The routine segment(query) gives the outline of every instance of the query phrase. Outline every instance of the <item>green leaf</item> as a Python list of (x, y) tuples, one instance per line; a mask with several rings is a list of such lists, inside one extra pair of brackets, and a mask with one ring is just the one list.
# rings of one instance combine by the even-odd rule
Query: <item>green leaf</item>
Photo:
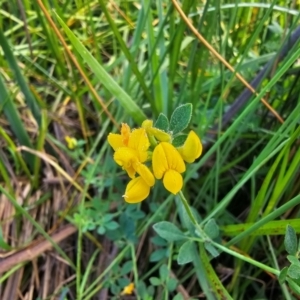
[(170, 122), (170, 129), (169, 129), (172, 133), (174, 135), (184, 130), (188, 125), (191, 119), (192, 113), (192, 105), (191, 103), (187, 103), (187, 104), (182, 105), (175, 109), (171, 117)]
[(103, 226), (99, 226), (97, 230), (98, 234), (103, 235), (106, 231), (105, 227)]
[(219, 252), (218, 251), (211, 243), (207, 242), (204, 243), (205, 248), (214, 258), (219, 256)]
[(177, 263), (180, 265), (183, 265), (192, 262), (193, 260), (194, 242), (192, 241), (187, 241), (180, 247), (177, 259)]
[[(10, 95), (8, 90), (5, 85), (1, 73), (0, 75), (0, 113), (2, 109), (9, 123), (11, 129), (17, 138), (20, 144), (28, 147), (29, 148), (33, 148), (32, 144), (26, 130), (25, 129), (26, 127), (21, 120), (19, 113)], [(25, 152), (24, 155), (26, 161), (30, 166), (33, 169), (35, 157), (31, 153)]]
[(177, 293), (173, 299), (171, 300), (184, 300), (184, 299), (181, 293)]
[(141, 122), (147, 118), (140, 108), (133, 100), (120, 86), (112, 77), (99, 63), (93, 56), (84, 46), (68, 27), (56, 13), (57, 20), (63, 28), (66, 34), (74, 47), (85, 61), (88, 65), (99, 81), (120, 103), (130, 116), (138, 123), (143, 123)]
[(162, 259), (167, 257), (167, 252), (169, 251), (165, 248), (156, 250), (152, 253), (151, 254), (149, 260), (151, 262), (156, 262), (161, 260)]
[(185, 142), (188, 135), (187, 134), (184, 134), (177, 136), (173, 139), (172, 144), (173, 146), (177, 148), (177, 147), (181, 147), (184, 143)]
[(294, 229), (289, 225), (287, 225), (286, 230), (285, 238), (284, 240), (285, 248), (288, 253), (292, 255), (295, 255), (297, 252), (297, 243), (298, 245), (296, 233)]
[(297, 257), (292, 255), (288, 255), (287, 258), (290, 262), (292, 264), (299, 265), (300, 267), (300, 263)]
[(167, 288), (169, 292), (173, 292), (176, 288), (178, 284), (178, 280), (174, 278), (170, 278), (167, 283)]
[(287, 272), (290, 277), (294, 279), (300, 279), (300, 266), (298, 265), (293, 264), (288, 268), (288, 272)]
[(14, 73), (15, 77), (16, 80), (24, 96), (26, 103), (30, 109), (35, 119), (40, 126), (41, 123), (41, 115), (40, 111), (39, 106), (30, 89), (26, 81), (25, 76), (24, 77), (17, 62), (4, 34), (0, 29), (0, 44), (2, 47), (7, 62), (9, 63), (10, 67)]
[(169, 277), (169, 269), (167, 265), (166, 264), (162, 264), (159, 269), (160, 279), (164, 281)]
[(284, 267), (280, 272), (279, 276), (278, 277), (279, 283), (282, 284), (284, 283), (288, 272), (288, 267)]
[(184, 234), (172, 223), (165, 221), (161, 221), (163, 222), (156, 223), (153, 227), (157, 234), (166, 240), (170, 242), (178, 241), (182, 240), (186, 238)]
[(166, 116), (162, 113), (160, 113), (154, 125), (154, 127), (164, 131), (167, 132), (169, 129), (169, 121), (167, 117), (168, 116)]
[(218, 237), (219, 235), (219, 228), (215, 220), (213, 219), (211, 219), (205, 224), (204, 229), (205, 233), (212, 239), (214, 239)]
[(107, 228), (105, 229), (114, 230), (118, 228), (119, 228), (119, 224), (115, 221), (110, 221), (112, 222), (105, 223), (104, 226)]
[(161, 285), (162, 283), (161, 279), (156, 277), (150, 277), (150, 279), (149, 280), (152, 285), (155, 286)]
[(133, 270), (133, 263), (130, 259), (130, 261), (125, 262), (122, 267), (120, 273), (121, 276), (123, 276), (127, 274)]

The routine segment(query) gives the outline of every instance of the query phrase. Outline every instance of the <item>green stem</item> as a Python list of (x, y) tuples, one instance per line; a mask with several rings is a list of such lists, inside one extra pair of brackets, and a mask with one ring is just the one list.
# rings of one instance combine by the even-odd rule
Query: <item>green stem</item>
[(201, 227), (197, 222), (194, 216), (186, 199), (181, 190), (179, 193), (181, 201), (184, 206), (187, 213), (191, 221), (195, 226), (200, 236), (203, 240), (205, 242), (210, 242), (212, 241), (210, 238)]
[(248, 257), (234, 251), (228, 248), (213, 241), (211, 241), (212, 245), (213, 245), (217, 248), (231, 255), (249, 263), (258, 267), (277, 276), (279, 276), (280, 272), (279, 270), (272, 268), (251, 258)]

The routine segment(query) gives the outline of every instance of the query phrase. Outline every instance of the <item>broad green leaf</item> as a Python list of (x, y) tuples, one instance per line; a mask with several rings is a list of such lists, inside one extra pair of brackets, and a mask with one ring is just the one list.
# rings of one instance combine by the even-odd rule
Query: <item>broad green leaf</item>
[(297, 257), (292, 255), (288, 255), (287, 258), (291, 264), (294, 264), (300, 266), (300, 263)]
[(172, 223), (165, 221), (161, 221), (163, 222), (156, 223), (153, 227), (157, 234), (166, 240), (170, 242), (178, 241), (182, 240), (186, 238), (184, 234)]
[(294, 229), (289, 225), (287, 225), (286, 230), (285, 238), (284, 240), (285, 248), (288, 253), (292, 255), (294, 255), (296, 254), (298, 245), (296, 233)]
[(104, 85), (107, 90), (117, 99), (129, 115), (138, 123), (143, 123), (141, 122), (147, 118), (140, 108), (133, 100), (120, 86), (112, 77), (99, 63), (93, 56), (84, 46), (68, 27), (56, 13), (56, 16), (60, 24), (63, 28), (66, 34), (74, 47), (88, 65), (98, 79), (100, 83)]
[(169, 270), (168, 266), (166, 264), (162, 264), (159, 269), (160, 279), (164, 280), (165, 281), (169, 276), (170, 271)]
[(156, 262), (161, 260), (167, 257), (168, 250), (166, 248), (162, 248), (162, 249), (155, 250), (155, 251), (151, 253), (149, 260), (151, 262)]
[(150, 283), (154, 286), (157, 286), (162, 284), (162, 280), (160, 278), (154, 277), (150, 277), (149, 279)]
[(288, 267), (284, 267), (280, 272), (279, 277), (278, 275), (278, 279), (281, 285), (282, 284), (286, 281), (285, 280), (288, 272)]
[(114, 230), (118, 228), (119, 228), (119, 224), (115, 221), (112, 221), (104, 224), (105, 228), (110, 230)]
[(291, 278), (296, 279), (300, 279), (300, 266), (298, 265), (292, 264), (289, 268), (288, 266), (288, 271), (287, 273)]
[(211, 219), (205, 224), (204, 229), (204, 230), (208, 236), (212, 239), (214, 239), (218, 237), (219, 235), (219, 228), (215, 220), (213, 219)]
[(167, 288), (169, 292), (173, 292), (176, 288), (178, 284), (178, 280), (174, 278), (170, 278), (167, 282)]
[(162, 113), (160, 113), (154, 125), (154, 127), (167, 132), (169, 129), (169, 121), (167, 117), (168, 116), (166, 116)]
[(173, 299), (171, 300), (184, 300), (184, 299), (181, 293), (177, 293)]
[(193, 261), (194, 242), (189, 240), (190, 241), (187, 241), (180, 247), (177, 259), (177, 263), (180, 265), (183, 265), (189, 263)]
[(122, 267), (120, 273), (120, 275), (124, 276), (125, 275), (129, 273), (133, 270), (133, 263), (130, 259), (130, 261), (125, 262)]
[(186, 134), (182, 134), (177, 136), (173, 139), (172, 144), (173, 146), (177, 148), (177, 147), (181, 147), (184, 143), (188, 135)]
[(214, 258), (219, 256), (219, 252), (218, 251), (211, 243), (207, 242), (204, 243), (205, 248)]
[(176, 108), (171, 116), (170, 123), (170, 127), (169, 129), (172, 133), (174, 135), (184, 130), (188, 125), (191, 119), (192, 113), (192, 105), (191, 103), (187, 103)]

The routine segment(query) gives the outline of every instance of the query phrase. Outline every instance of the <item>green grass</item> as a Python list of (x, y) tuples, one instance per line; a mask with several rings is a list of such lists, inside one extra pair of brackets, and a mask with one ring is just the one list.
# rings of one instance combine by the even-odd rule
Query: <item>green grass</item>
[[(134, 282), (133, 299), (259, 299), (294, 299), (300, 295), (298, 252), (298, 241), (294, 233), (299, 234), (300, 150), (299, 58), (300, 54), (299, 4), (275, 1), (245, 3), (184, 0), (177, 2), (189, 18), (188, 23), (180, 16), (172, 1), (12, 1), (2, 0), (0, 12), (0, 112), (0, 190), (0, 298), (57, 299), (127, 299), (122, 293), (124, 287)], [(120, 123), (128, 123), (132, 128), (140, 127), (144, 119), (156, 120), (161, 112), (170, 117), (175, 108), (184, 103), (193, 103), (193, 115), (188, 130), (193, 129), (201, 138), (204, 148), (202, 157), (186, 168), (182, 197), (170, 195), (158, 181), (145, 201), (137, 205), (126, 204), (122, 198), (128, 179), (126, 173), (113, 161), (113, 151), (107, 142), (107, 134), (119, 132)], [(249, 93), (240, 101), (245, 86), (237, 77), (238, 72), (249, 84), (266, 65), (265, 72), (255, 87), (257, 94)], [(234, 69), (234, 74), (198, 39), (191, 29), (192, 24), (206, 40)], [(76, 149), (69, 149), (65, 139), (66, 135), (77, 139)], [(284, 121), (283, 123), (262, 103), (262, 99), (268, 102)], [(238, 101), (244, 102), (240, 110), (234, 110)]]

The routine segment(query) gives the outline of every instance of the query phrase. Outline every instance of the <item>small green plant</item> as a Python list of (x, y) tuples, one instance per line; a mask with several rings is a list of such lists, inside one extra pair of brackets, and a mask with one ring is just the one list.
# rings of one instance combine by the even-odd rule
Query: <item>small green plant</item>
[(282, 285), (286, 281), (291, 289), (297, 294), (300, 295), (300, 264), (299, 260), (300, 254), (300, 241), (298, 241), (294, 228), (287, 224), (285, 237), (284, 242), (285, 248), (288, 253), (287, 258), (290, 264), (289, 266), (284, 267), (281, 271), (279, 275), (279, 280)]

